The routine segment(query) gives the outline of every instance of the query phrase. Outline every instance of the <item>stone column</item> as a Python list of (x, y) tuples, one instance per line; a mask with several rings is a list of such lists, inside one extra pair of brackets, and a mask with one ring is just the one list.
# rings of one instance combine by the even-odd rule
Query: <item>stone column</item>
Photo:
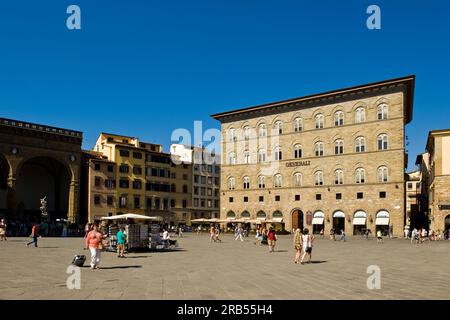
[(16, 183), (16, 179), (14, 176), (10, 175), (7, 180), (7, 210), (10, 217), (16, 216), (17, 210), (18, 200), (17, 202)]
[(79, 222), (80, 218), (79, 215), (79, 190), (78, 181), (74, 180), (72, 180), (70, 184), (69, 191), (69, 196), (68, 211), (67, 218), (70, 222), (75, 223)]

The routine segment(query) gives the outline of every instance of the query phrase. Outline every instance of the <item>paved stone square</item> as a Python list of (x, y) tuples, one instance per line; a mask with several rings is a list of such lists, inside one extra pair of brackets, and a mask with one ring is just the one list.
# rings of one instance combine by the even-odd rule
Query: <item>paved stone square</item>
[[(83, 249), (83, 238), (41, 238), (38, 248), (24, 246), (28, 238), (11, 238), (6, 242), (0, 242), (0, 299), (220, 299), (417, 299), (450, 299), (450, 284), (448, 277), (450, 262), (450, 240), (416, 245), (402, 239), (386, 239), (384, 244), (377, 244), (375, 240), (366, 240), (359, 238), (349, 238), (347, 242), (333, 242), (326, 239), (316, 239), (313, 253), (313, 265), (297, 265), (293, 263), (292, 236), (279, 236), (275, 253), (268, 253), (268, 246), (255, 246), (252, 237), (243, 242), (235, 241), (231, 235), (222, 235), (223, 243), (210, 243), (207, 234), (198, 235), (188, 233), (181, 239), (179, 251), (165, 252), (130, 253), (126, 259), (118, 259), (114, 253), (103, 252), (102, 270), (91, 270), (87, 267), (81, 269), (81, 290), (69, 290), (66, 285), (67, 275), (66, 271), (75, 254), (86, 254), (89, 260), (89, 252)], [(381, 290), (371, 290), (367, 289), (367, 267), (375, 264), (381, 268)]]

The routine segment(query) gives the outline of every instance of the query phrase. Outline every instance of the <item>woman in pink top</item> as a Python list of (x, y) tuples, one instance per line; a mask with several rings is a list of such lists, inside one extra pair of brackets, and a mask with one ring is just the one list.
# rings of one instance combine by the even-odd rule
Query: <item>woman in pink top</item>
[(91, 256), (91, 269), (98, 269), (99, 263), (100, 265), (101, 254), (101, 250), (103, 235), (99, 230), (98, 232), (98, 225), (94, 224), (91, 231), (90, 231), (86, 237), (86, 248), (90, 250)]

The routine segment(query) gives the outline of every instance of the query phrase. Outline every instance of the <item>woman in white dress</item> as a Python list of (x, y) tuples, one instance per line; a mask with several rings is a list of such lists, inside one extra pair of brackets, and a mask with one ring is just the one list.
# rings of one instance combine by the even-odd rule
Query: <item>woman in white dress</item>
[(305, 228), (302, 235), (302, 248), (303, 254), (300, 262), (302, 265), (305, 258), (307, 254), (309, 258), (308, 264), (309, 263), (311, 263), (312, 251), (312, 245), (314, 238), (313, 236), (309, 234), (309, 230), (306, 228)]

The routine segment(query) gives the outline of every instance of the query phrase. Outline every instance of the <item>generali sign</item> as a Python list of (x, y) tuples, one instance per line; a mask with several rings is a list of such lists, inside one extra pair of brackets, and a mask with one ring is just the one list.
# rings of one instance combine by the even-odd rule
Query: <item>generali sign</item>
[(291, 167), (306, 166), (310, 166), (310, 161), (308, 160), (304, 161), (298, 161), (288, 162), (286, 163), (286, 167)]

